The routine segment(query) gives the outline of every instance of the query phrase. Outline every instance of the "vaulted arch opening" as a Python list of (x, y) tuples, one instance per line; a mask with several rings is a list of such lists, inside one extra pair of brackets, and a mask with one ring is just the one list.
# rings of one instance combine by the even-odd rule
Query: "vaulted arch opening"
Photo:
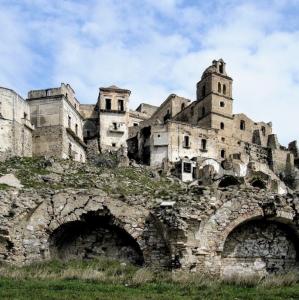
[(227, 276), (244, 275), (242, 276), (253, 275), (264, 275), (274, 273), (282, 273), (287, 272), (294, 268), (298, 269), (298, 237), (296, 232), (291, 226), (275, 221), (262, 219), (258, 220), (253, 220), (243, 223), (235, 228), (228, 236), (224, 244), (222, 255), (222, 275)]
[(81, 220), (69, 222), (58, 227), (51, 235), (49, 240), (50, 252), (51, 257), (64, 260), (75, 259), (93, 259), (99, 257), (105, 257), (140, 265), (144, 264), (143, 254), (136, 241), (122, 228), (116, 225), (113, 219), (110, 215), (98, 216), (100, 215), (87, 214)]
[(96, 135), (97, 137), (97, 129), (96, 125), (93, 121), (89, 120), (86, 120), (84, 123), (83, 128), (83, 132), (84, 140), (86, 141), (95, 137)]
[(261, 189), (266, 189), (266, 183), (260, 179), (253, 179), (251, 182), (251, 186)]
[(226, 187), (239, 185), (240, 183), (236, 177), (232, 176), (224, 176), (219, 183), (218, 187), (224, 188)]

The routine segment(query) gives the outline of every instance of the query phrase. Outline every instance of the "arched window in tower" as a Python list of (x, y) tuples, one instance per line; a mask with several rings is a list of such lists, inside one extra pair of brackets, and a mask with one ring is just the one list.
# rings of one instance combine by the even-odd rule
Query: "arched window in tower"
[(205, 97), (206, 93), (206, 89), (205, 84), (202, 88), (202, 97)]
[(202, 107), (202, 117), (204, 117), (206, 113), (205, 107)]
[(224, 83), (223, 88), (223, 94), (226, 95), (226, 85)]
[(185, 106), (185, 103), (182, 103), (181, 106), (181, 110), (184, 110)]
[(223, 62), (220, 62), (219, 67), (219, 71), (222, 75), (224, 70)]
[(220, 129), (222, 129), (223, 131), (224, 127), (224, 123), (222, 121), (220, 124)]
[(218, 82), (218, 93), (221, 93), (221, 84), (222, 83)]
[(240, 130), (245, 130), (246, 127), (245, 122), (246, 121), (242, 120), (240, 122)]
[(225, 158), (225, 151), (226, 150), (222, 149), (220, 155), (221, 153), (221, 158)]
[(265, 126), (262, 126), (261, 129), (263, 136), (267, 135), (266, 134), (266, 130)]

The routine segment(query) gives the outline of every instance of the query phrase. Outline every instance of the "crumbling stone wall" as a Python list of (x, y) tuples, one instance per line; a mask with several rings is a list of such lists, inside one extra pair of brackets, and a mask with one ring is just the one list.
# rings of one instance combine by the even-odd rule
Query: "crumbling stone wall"
[(0, 159), (1, 161), (11, 156), (23, 156), (28, 157), (32, 156), (32, 132), (34, 128), (31, 124), (30, 115), (30, 111), (28, 103), (20, 96), (12, 90), (0, 87)]
[(294, 238), (288, 227), (281, 224), (269, 221), (264, 221), (260, 220), (242, 224), (232, 231), (227, 238), (225, 242), (222, 254), (222, 273), (224, 276), (239, 273), (249, 275), (273, 273), (277, 273), (292, 269), (296, 264), (296, 259), (297, 255), (296, 251)]
[(65, 260), (74, 259), (90, 259), (100, 257), (108, 257), (136, 264), (142, 265), (144, 261), (142, 253), (136, 241), (124, 230), (113, 224), (112, 218), (108, 216), (101, 216), (89, 215), (87, 214), (82, 221), (75, 221), (64, 224), (60, 226), (51, 234), (49, 244), (51, 257)]
[(22, 263), (54, 258), (88, 258), (100, 256), (107, 256), (139, 264), (211, 274), (218, 276), (232, 276), (238, 274), (251, 274), (255, 272), (261, 274), (285, 272), (294, 268), (298, 270), (299, 200), (297, 194), (280, 196), (258, 188), (227, 187), (222, 189), (194, 186), (184, 195), (180, 195), (176, 201), (162, 201), (157, 198), (149, 199), (139, 196), (132, 199), (125, 197), (110, 197), (101, 190), (79, 190), (69, 189), (58, 191), (50, 190), (12, 190), (0, 192), (0, 258), (8, 262)]

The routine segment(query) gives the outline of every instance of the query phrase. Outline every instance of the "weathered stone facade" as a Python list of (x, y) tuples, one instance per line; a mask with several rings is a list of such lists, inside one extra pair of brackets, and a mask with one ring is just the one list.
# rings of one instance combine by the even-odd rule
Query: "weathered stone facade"
[(53, 156), (61, 158), (73, 158), (74, 160), (84, 162), (86, 155), (85, 150), (86, 146), (83, 141), (83, 119), (79, 111), (79, 103), (75, 98), (73, 89), (68, 85), (62, 84), (60, 88), (57, 88), (42, 90), (29, 91), (27, 101), (30, 107), (31, 121), (35, 126), (35, 130), (33, 134), (33, 155), (39, 156), (44, 155), (49, 156)]
[(154, 198), (150, 201), (142, 196), (134, 199), (110, 196), (97, 188), (91, 191), (70, 189), (58, 191), (13, 190), (0, 193), (1, 219), (0, 256), (2, 260), (18, 263), (30, 262), (53, 258), (67, 259), (74, 258), (82, 259), (106, 256), (137, 264), (164, 267), (171, 269), (182, 269), (194, 272), (202, 272), (219, 276), (232, 276), (237, 274), (250, 275), (257, 274), (261, 275), (298, 270), (299, 214), (299, 200), (298, 195), (279, 196), (260, 189), (233, 187), (215, 190), (208, 188), (192, 186), (184, 194), (173, 198), (174, 202)]
[[(51, 156), (85, 162), (85, 156), (91, 160), (85, 164), (76, 163), (71, 160), (57, 161), (45, 158), (32, 167), (31, 172), (40, 171), (30, 178), (30, 161), (25, 161), (25, 170), (13, 169), (20, 163), (17, 159), (6, 169), (1, 164), (0, 205), (0, 260), (20, 264), (51, 259), (81, 259), (105, 256), (136, 264), (228, 277), (238, 275), (264, 275), (298, 270), (299, 246), (299, 153), (296, 141), (291, 143), (287, 148), (280, 145), (270, 123), (255, 122), (243, 114), (233, 115), (232, 79), (227, 75), (224, 60), (218, 60), (205, 70), (197, 86), (197, 100), (192, 102), (188, 99), (171, 94), (159, 108), (145, 104), (140, 105), (135, 112), (128, 109), (130, 91), (113, 86), (101, 89), (96, 105), (80, 105), (69, 85), (62, 84), (59, 88), (30, 91), (26, 101), (12, 91), (0, 88), (0, 152), (3, 159), (12, 156)], [(118, 161), (105, 161), (106, 152), (118, 152)], [(126, 147), (132, 166), (124, 168), (128, 163)]]
[(30, 119), (30, 109), (28, 103), (20, 96), (12, 90), (0, 87), (0, 160), (3, 160), (9, 157), (14, 156), (32, 156), (32, 131), (34, 130), (34, 126), (32, 126)]
[[(235, 176), (244, 177), (251, 163), (256, 162), (268, 175), (272, 172), (271, 178), (277, 180), (274, 176), (284, 177), (288, 174), (295, 172), (295, 156), (297, 147), (294, 142), (290, 144), (289, 149), (280, 145), (275, 134), (272, 133), (272, 123), (255, 122), (243, 114), (233, 114), (232, 78), (227, 75), (225, 62), (221, 59), (212, 63), (203, 73), (201, 79), (197, 84), (197, 100), (192, 102), (187, 99), (171, 94), (161, 105), (149, 119), (142, 122), (137, 126), (129, 128), (128, 153), (129, 157), (141, 163), (147, 164), (155, 168), (170, 169), (187, 159), (197, 161), (197, 169), (202, 169), (204, 165), (213, 160), (219, 163), (228, 162), (238, 164), (243, 171), (235, 172)], [(182, 178), (190, 178), (183, 172), (190, 173), (190, 163), (185, 162), (186, 168), (182, 169)], [(201, 179), (198, 172), (194, 172), (192, 179)]]

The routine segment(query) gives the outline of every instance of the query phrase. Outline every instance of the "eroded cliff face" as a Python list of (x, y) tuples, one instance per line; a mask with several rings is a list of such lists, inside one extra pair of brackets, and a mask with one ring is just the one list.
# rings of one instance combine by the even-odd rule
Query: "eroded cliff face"
[(241, 273), (250, 275), (286, 272), (294, 269), (298, 271), (299, 221), (299, 199), (296, 193), (278, 195), (264, 189), (237, 185), (220, 188), (184, 184), (172, 178), (164, 177), (145, 167), (107, 168), (78, 164), (70, 161), (36, 160), (14, 160), (0, 166), (1, 174), (12, 173), (21, 180), (24, 187), (19, 189), (2, 186), (0, 192), (0, 260), (19, 264), (55, 258), (64, 259), (83, 259), (106, 256), (137, 264), (207, 273), (215, 275), (230, 276)]

